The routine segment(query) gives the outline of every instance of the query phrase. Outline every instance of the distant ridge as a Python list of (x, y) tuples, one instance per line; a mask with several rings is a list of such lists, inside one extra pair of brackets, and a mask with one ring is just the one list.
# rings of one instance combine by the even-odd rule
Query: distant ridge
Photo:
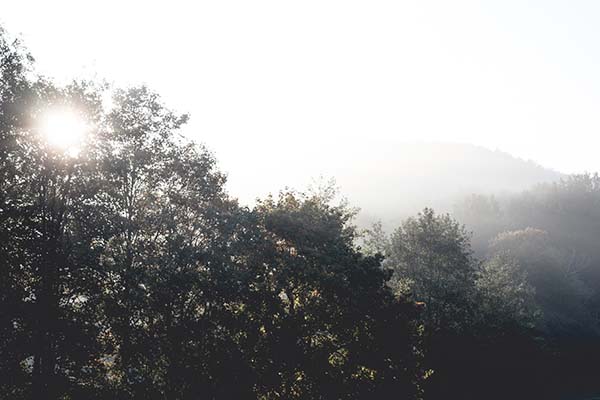
[(359, 206), (362, 210), (361, 222), (378, 219), (392, 222), (415, 213), (426, 206), (441, 211), (450, 211), (454, 203), (464, 196), (472, 193), (501, 195), (521, 191), (540, 183), (556, 181), (565, 175), (534, 162), (515, 157), (505, 152), (468, 144), (441, 143), (407, 143), (384, 149), (368, 158), (359, 158), (335, 176), (343, 193), (353, 205)]

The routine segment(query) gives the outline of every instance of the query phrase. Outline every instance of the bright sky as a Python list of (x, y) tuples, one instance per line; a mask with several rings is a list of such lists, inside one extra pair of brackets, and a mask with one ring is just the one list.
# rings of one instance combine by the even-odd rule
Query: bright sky
[(463, 2), (453, 1), (287, 1), (283, 0), (263, 1), (66, 1), (0, 0), (0, 22), (13, 34), (20, 34), (38, 61), (39, 70), (60, 80), (97, 75), (119, 85), (145, 83), (161, 93), (170, 106), (192, 115), (188, 132), (214, 150), (237, 195), (256, 194), (264, 176), (268, 176), (270, 190), (322, 173), (328, 174), (365, 152), (372, 155), (404, 141), (452, 141), (472, 143), (506, 151), (564, 172), (600, 171), (600, 23), (600, 2), (564, 0)]

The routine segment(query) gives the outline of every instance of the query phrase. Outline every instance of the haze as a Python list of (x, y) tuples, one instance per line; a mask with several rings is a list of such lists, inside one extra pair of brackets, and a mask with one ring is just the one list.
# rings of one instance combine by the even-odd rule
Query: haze
[(111, 1), (96, 3), (69, 1), (37, 2), (28, 0), (4, 2), (0, 21), (12, 34), (19, 34), (36, 58), (39, 70), (59, 80), (90, 76), (107, 78), (119, 85), (145, 83), (162, 94), (169, 106), (192, 115), (186, 131), (213, 150), (228, 175), (230, 191), (246, 202), (287, 185), (301, 187), (318, 175), (337, 177), (344, 191), (351, 191), (355, 176), (345, 171), (369, 164), (385, 151), (392, 154), (406, 142), (453, 142), (473, 144), (503, 151), (565, 173), (599, 170), (600, 162), (596, 156), (600, 83), (598, 76), (600, 4), (593, 2), (405, 2), (306, 1), (297, 3), (274, 1), (169, 2)]
[(599, 127), (600, 2), (503, 1), (473, 2), (241, 1), (198, 2), (170, 1), (11, 1), (0, 6), (0, 369), (0, 399), (28, 400), (123, 399), (392, 400), (504, 399), (600, 400), (600, 188)]

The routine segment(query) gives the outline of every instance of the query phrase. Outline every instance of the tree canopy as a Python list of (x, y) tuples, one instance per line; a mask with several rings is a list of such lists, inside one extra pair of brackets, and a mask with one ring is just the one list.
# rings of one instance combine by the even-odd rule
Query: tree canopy
[[(304, 193), (289, 189), (257, 200), (253, 206), (242, 206), (226, 189), (226, 176), (211, 151), (181, 134), (189, 116), (170, 109), (156, 92), (147, 87), (116, 88), (91, 81), (77, 81), (61, 86), (35, 73), (35, 62), (24, 47), (0, 29), (0, 398), (19, 399), (400, 399), (561, 398), (566, 390), (595, 388), (598, 369), (600, 261), (597, 238), (600, 233), (600, 177), (589, 174), (573, 176), (555, 184), (542, 185), (512, 197), (470, 196), (458, 205), (454, 216), (427, 209), (405, 220), (388, 236), (380, 222), (365, 233), (355, 226), (356, 210), (337, 198), (331, 182)], [(44, 128), (49, 113), (66, 112), (80, 122)], [(57, 140), (76, 127), (82, 135), (74, 143)]]

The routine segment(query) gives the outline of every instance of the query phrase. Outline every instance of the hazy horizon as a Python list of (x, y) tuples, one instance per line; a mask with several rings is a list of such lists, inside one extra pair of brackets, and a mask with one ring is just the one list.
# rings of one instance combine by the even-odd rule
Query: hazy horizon
[(362, 155), (400, 146), (406, 142), (449, 142), (466, 143), (505, 152), (566, 174), (600, 170), (595, 150), (599, 128), (600, 80), (595, 72), (600, 56), (596, 45), (600, 32), (595, 23), (600, 6), (589, 2), (573, 4), (531, 2), (428, 4), (381, 2), (367, 6), (354, 2), (304, 2), (298, 5), (275, 2), (224, 2), (193, 5), (182, 2), (105, 2), (93, 5), (67, 1), (44, 3), (22, 1), (5, 4), (0, 21), (12, 35), (19, 35), (35, 57), (38, 70), (63, 82), (75, 76), (105, 78), (120, 86), (144, 83), (160, 93), (169, 107), (192, 114), (187, 133), (214, 151), (235, 195), (247, 200), (257, 196), (252, 185), (271, 191), (281, 189), (279, 182), (301, 187), (317, 175), (333, 176), (331, 165), (346, 166)]
[[(508, 189), (508, 184), (489, 184), (511, 176), (499, 166), (496, 174), (455, 178), (447, 174), (461, 165), (462, 150), (472, 146), (506, 154), (560, 173), (577, 173), (600, 170), (590, 135), (599, 128), (594, 106), (600, 103), (600, 83), (592, 70), (580, 71), (596, 53), (588, 29), (589, 5), (564, 10), (559, 4), (539, 10), (534, 7), (518, 7), (518, 13), (511, 13), (511, 5), (417, 5), (382, 2), (375, 7), (363, 7), (357, 3), (303, 3), (302, 7), (262, 2), (228, 8), (226, 4), (193, 6), (182, 3), (168, 7), (163, 3), (110, 3), (92, 9), (65, 0), (51, 6), (35, 4), (39, 12), (32, 17), (26, 0), (6, 7), (0, 21), (11, 35), (20, 37), (36, 59), (36, 69), (63, 83), (74, 77), (105, 79), (117, 86), (144, 84), (161, 94), (167, 106), (192, 116), (183, 131), (215, 153), (221, 169), (228, 175), (228, 191), (245, 204), (288, 187), (303, 190), (320, 177), (336, 179), (342, 195), (375, 219), (395, 208), (401, 215), (426, 203), (448, 211), (450, 202), (470, 192), (494, 193)], [(509, 187), (514, 192), (539, 181), (533, 177)], [(437, 146), (446, 145), (443, 152), (430, 156)], [(380, 185), (369, 177), (387, 177)], [(538, 30), (530, 29), (532, 19)], [(448, 192), (436, 190), (441, 184)]]
[(596, 153), (600, 142), (599, 3), (555, 1), (365, 2), (336, 0), (291, 2), (273, 0), (201, 2), (139, 0), (94, 2), (24, 0), (5, 4), (0, 20), (0, 397), (18, 400), (135, 399), (379, 400), (518, 399), (579, 400), (600, 398), (600, 160)]

